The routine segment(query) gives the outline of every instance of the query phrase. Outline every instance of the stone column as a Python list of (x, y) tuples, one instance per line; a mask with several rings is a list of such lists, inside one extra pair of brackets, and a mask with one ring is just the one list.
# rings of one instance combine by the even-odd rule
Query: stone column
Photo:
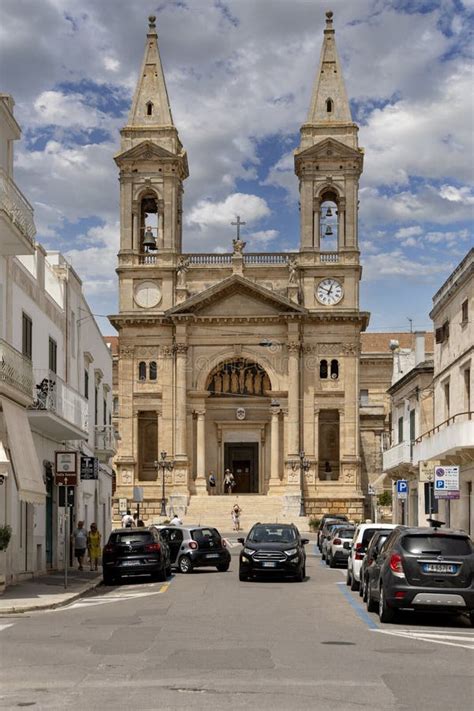
[(288, 455), (295, 457), (299, 454), (299, 363), (300, 343), (296, 341), (288, 343)]
[(321, 215), (321, 204), (319, 199), (315, 199), (313, 203), (313, 245), (315, 249), (320, 249), (320, 239), (321, 227), (320, 223)]
[(187, 385), (186, 380), (187, 354), (188, 346), (183, 343), (177, 343), (175, 347), (176, 357), (176, 431), (175, 444), (176, 448), (175, 455), (178, 458), (186, 458), (187, 451), (186, 420)]
[(279, 421), (280, 409), (276, 407), (271, 407), (271, 447), (270, 470), (270, 475), (269, 488), (280, 485), (280, 451), (279, 428)]
[(206, 494), (205, 443), (205, 410), (196, 410), (195, 413), (197, 420), (196, 434), (197, 446), (196, 473), (195, 486), (197, 495), (202, 495)]
[(345, 222), (345, 218), (346, 202), (344, 198), (340, 198), (338, 205), (338, 250), (346, 246)]

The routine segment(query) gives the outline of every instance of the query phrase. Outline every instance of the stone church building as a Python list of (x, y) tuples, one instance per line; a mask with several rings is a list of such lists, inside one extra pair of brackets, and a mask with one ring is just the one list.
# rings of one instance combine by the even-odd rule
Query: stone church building
[(299, 182), (301, 224), (299, 250), (293, 253), (247, 252), (239, 215), (235, 219), (235, 236), (229, 253), (182, 253), (182, 195), (188, 172), (187, 156), (173, 121), (159, 53), (154, 17), (150, 17), (144, 59), (127, 124), (121, 131), (121, 149), (115, 158), (120, 172), (121, 238), (118, 262), (120, 313), (109, 318), (119, 333), (118, 381), (120, 442), (117, 458), (116, 518), (119, 498), (133, 500), (133, 486), (143, 487), (142, 515), (146, 521), (158, 520), (163, 492), (167, 511), (175, 510), (194, 522), (206, 514), (208, 522), (224, 497), (209, 497), (207, 482), (209, 472), (216, 474), (218, 495), (223, 493), (223, 474), (228, 467), (236, 479), (234, 495), (256, 515), (296, 521), (300, 515), (316, 515), (328, 509), (348, 512), (351, 518), (360, 519), (364, 513), (359, 406), (361, 332), (367, 328), (369, 314), (359, 310), (358, 183), (363, 167), (363, 151), (358, 145), (358, 126), (353, 122), (335, 42), (332, 13), (327, 13), (320, 61), (308, 114), (295, 155), (295, 174)]

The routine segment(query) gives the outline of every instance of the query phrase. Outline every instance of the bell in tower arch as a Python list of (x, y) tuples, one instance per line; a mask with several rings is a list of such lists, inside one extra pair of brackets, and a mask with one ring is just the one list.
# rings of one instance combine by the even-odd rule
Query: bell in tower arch
[(147, 226), (144, 234), (144, 238), (143, 243), (144, 251), (149, 251), (156, 250), (156, 240), (152, 230), (151, 226)]

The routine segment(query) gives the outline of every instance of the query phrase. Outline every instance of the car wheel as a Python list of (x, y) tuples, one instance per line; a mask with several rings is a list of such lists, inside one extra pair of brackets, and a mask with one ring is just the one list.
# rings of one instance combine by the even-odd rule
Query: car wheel
[(113, 575), (104, 572), (103, 575), (103, 584), (106, 585), (113, 585), (115, 581), (115, 579)]
[(472, 626), (474, 627), (474, 610), (471, 610), (469, 614), (470, 621)]
[(321, 557), (322, 561), (325, 561), (326, 558), (324, 553), (325, 552), (321, 551)]
[(155, 581), (162, 582), (166, 580), (166, 571), (163, 567), (153, 573), (152, 576), (152, 580)]
[(361, 580), (362, 598), (363, 602), (367, 602), (368, 596), (368, 583), (367, 579), (364, 578), (363, 585)]
[(171, 576), (172, 572), (171, 565), (167, 565), (169, 566), (166, 569), (166, 576), (169, 577)]
[(331, 568), (335, 568), (336, 566), (336, 564), (333, 557), (331, 556), (329, 560), (329, 567)]
[(231, 563), (226, 563), (216, 566), (218, 571), (221, 572), (227, 572), (229, 568), (230, 564)]
[(364, 581), (362, 577), (361, 576), (359, 587), (359, 596), (363, 598), (364, 592)]
[(377, 608), (377, 606), (376, 602), (372, 598), (370, 585), (371, 584), (367, 583), (366, 588), (366, 603), (367, 611), (370, 612), (376, 612)]
[(188, 574), (192, 572), (193, 568), (193, 566), (192, 562), (188, 556), (182, 556), (179, 560), (178, 566), (181, 573), (186, 574)]
[(350, 587), (351, 591), (358, 591), (359, 587), (359, 582), (355, 580), (354, 576), (352, 574), (351, 578), (351, 582)]
[(304, 566), (302, 566), (295, 577), (295, 581), (300, 583), (304, 581), (305, 577), (305, 571)]
[(395, 609), (389, 608), (386, 602), (383, 590), (383, 586), (380, 587), (379, 607), (378, 612), (380, 621), (383, 623), (389, 623), (393, 621), (395, 617)]
[(248, 580), (248, 576), (242, 572), (240, 570), (239, 572), (239, 581), (244, 582), (246, 582)]

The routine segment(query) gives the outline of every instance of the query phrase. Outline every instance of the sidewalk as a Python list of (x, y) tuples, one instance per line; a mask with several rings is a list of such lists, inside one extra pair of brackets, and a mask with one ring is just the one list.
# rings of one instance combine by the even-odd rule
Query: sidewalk
[(79, 571), (70, 567), (68, 571), (68, 582), (67, 589), (64, 588), (64, 571), (59, 571), (29, 579), (7, 587), (6, 591), (0, 595), (0, 614), (20, 613), (43, 609), (48, 609), (63, 606), (80, 597), (89, 590), (98, 586), (103, 578), (101, 572), (92, 572), (87, 570)]

